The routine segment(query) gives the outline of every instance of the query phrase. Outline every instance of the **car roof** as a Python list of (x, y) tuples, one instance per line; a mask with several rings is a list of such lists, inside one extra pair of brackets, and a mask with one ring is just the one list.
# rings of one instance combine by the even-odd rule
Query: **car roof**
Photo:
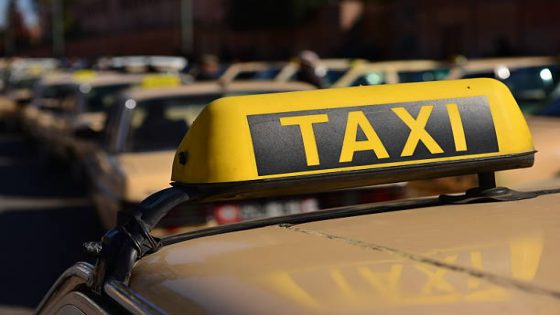
[(93, 74), (89, 77), (82, 79), (78, 78), (73, 72), (61, 72), (59, 73), (55, 73), (44, 76), (41, 80), (41, 84), (47, 86), (47, 85), (70, 84), (80, 85), (81, 84), (86, 84), (92, 87), (117, 84), (127, 84), (140, 83), (144, 76), (145, 75), (131, 74), (124, 74), (109, 72), (101, 72)]
[[(414, 201), (400, 201), (378, 205), (354, 206), (326, 211), (372, 212), (371, 213), (291, 225), (273, 225), (241, 231), (197, 238), (168, 245), (137, 263), (132, 276), (130, 287), (169, 313), (182, 313), (188, 310), (209, 314), (369, 314), (376, 312), (387, 314), (415, 313), (420, 314), (471, 314), (476, 312), (518, 314), (554, 314), (560, 307), (560, 257), (556, 250), (560, 245), (560, 213), (556, 205), (560, 202), (560, 189), (555, 192), (520, 201), (451, 205), (429, 205), (437, 199), (415, 201), (426, 205), (414, 209)], [(400, 203), (400, 211), (383, 212)]]
[(225, 84), (215, 81), (211, 82), (201, 82), (178, 86), (173, 87), (157, 88), (152, 89), (148, 88), (131, 88), (126, 92), (125, 97), (140, 101), (153, 98), (168, 97), (184, 95), (194, 95), (229, 92), (233, 93), (237, 92), (250, 91), (254, 92), (263, 91), (279, 92), (288, 91), (298, 91), (315, 89), (312, 85), (301, 82), (286, 82), (264, 81), (255, 81), (233, 82)]

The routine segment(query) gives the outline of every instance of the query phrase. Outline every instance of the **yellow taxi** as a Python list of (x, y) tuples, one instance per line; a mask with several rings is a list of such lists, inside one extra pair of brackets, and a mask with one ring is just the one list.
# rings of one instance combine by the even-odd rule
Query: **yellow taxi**
[(5, 94), (0, 96), (0, 119), (5, 125), (7, 129), (13, 129), (17, 128), (22, 113), (24, 108), (33, 99), (35, 84), (39, 81), (40, 76), (35, 74), (31, 75), (26, 74), (15, 77), (12, 76), (6, 81)]
[[(45, 81), (39, 88), (40, 94), (37, 99), (34, 109), (30, 109), (28, 116), (35, 116), (35, 120), (27, 123), (30, 128), (35, 130), (31, 132), (35, 136), (48, 152), (66, 160), (71, 160), (80, 152), (79, 147), (103, 130), (107, 113), (116, 101), (119, 92), (141, 82), (143, 77), (142, 75), (105, 72), (94, 72), (87, 70), (82, 70), (69, 75), (62, 75)], [(51, 92), (56, 94), (50, 97)]]
[[(281, 83), (268, 81), (258, 82), (233, 82), (226, 85), (217, 82), (195, 83), (176, 87), (177, 82), (162, 82), (162, 77), (147, 77), (142, 86), (128, 90), (123, 94), (109, 114), (106, 128), (107, 138), (104, 145), (86, 148), (79, 154), (86, 168), (86, 174), (92, 179), (92, 196), (105, 227), (111, 227), (115, 225), (118, 213), (135, 208), (144, 198), (168, 185), (168, 178), (175, 149), (182, 136), (190, 126), (204, 106), (214, 100), (227, 95), (269, 93), (313, 89), (311, 85), (299, 82)], [(197, 221), (205, 219), (185, 217), (177, 220)], [(313, 210), (316, 208), (312, 203), (308, 206)]]
[(17, 58), (9, 61), (4, 61), (3, 66), (0, 62), (0, 70), (2, 85), (0, 91), (4, 92), (6, 98), (0, 99), (0, 104), (4, 104), (0, 109), (0, 115), (8, 115), (17, 116), (21, 107), (29, 103), (33, 97), (34, 91), (34, 87), (41, 77), (46, 74), (55, 70), (58, 65), (56, 60), (48, 58)]
[(23, 108), (20, 117), (22, 128), (32, 139), (40, 140), (43, 135), (42, 132), (50, 122), (52, 117), (52, 112), (61, 112), (63, 108), (63, 104), (76, 90), (75, 82), (72, 78), (72, 74), (67, 72), (57, 72), (45, 75), (40, 78), (35, 85), (33, 98), (29, 104)]
[[(495, 186), (494, 171), (531, 167), (535, 154), (530, 131), (516, 102), (507, 87), (493, 78), (362, 87), (222, 98), (209, 104), (199, 115), (175, 152), (170, 187), (150, 196), (135, 209), (130, 219), (107, 233), (99, 243), (86, 243), (86, 250), (97, 259), (95, 264), (78, 263), (59, 278), (37, 309), (38, 314), (448, 314), (557, 314), (560, 307), (559, 235), (560, 227), (560, 189), (523, 192)], [(462, 174), (478, 174), (478, 186), (461, 194), (352, 206), (221, 226), (155, 239), (149, 231), (177, 205), (320, 191)]]
[(97, 62), (96, 67), (103, 69), (111, 69), (128, 73), (146, 73), (153, 72), (171, 74), (177, 74), (187, 66), (188, 62), (186, 58), (177, 56), (140, 55), (136, 56), (123, 56), (108, 58), (102, 58)]

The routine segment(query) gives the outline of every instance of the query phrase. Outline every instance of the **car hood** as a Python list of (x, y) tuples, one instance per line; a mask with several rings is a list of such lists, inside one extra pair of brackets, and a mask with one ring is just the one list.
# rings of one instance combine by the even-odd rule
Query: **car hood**
[(279, 225), (194, 239), (168, 246), (140, 261), (135, 267), (130, 286), (149, 300), (170, 313), (209, 314), (555, 314), (560, 308), (560, 213), (558, 206), (560, 194), (556, 193), (522, 201), (440, 206), (357, 216), (288, 226)]
[(119, 155), (118, 159), (121, 166), (126, 181), (125, 200), (129, 202), (138, 203), (153, 193), (163, 189), (169, 187), (171, 170), (174, 155), (175, 151), (157, 151), (155, 152), (127, 153)]

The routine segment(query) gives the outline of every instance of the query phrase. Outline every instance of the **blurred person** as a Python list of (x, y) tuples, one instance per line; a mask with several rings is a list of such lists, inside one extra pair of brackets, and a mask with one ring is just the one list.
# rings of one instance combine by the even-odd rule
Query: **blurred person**
[(297, 80), (309, 83), (319, 88), (323, 88), (326, 87), (325, 77), (327, 73), (326, 66), (322, 65), (318, 54), (312, 51), (308, 50), (304, 50), (298, 54), (297, 60), (299, 64), (299, 70), (297, 74)]
[(194, 74), (195, 80), (200, 81), (204, 81), (217, 80), (221, 73), (220, 68), (219, 58), (216, 56), (207, 54), (202, 56), (198, 66)]

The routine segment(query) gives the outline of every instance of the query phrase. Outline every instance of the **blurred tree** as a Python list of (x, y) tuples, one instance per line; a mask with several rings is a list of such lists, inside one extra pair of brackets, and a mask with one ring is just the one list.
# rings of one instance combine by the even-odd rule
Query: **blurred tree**
[(236, 0), (234, 1), (229, 1), (228, 16), (231, 27), (235, 30), (243, 31), (244, 30), (256, 30), (280, 28), (293, 26), (301, 24), (314, 15), (319, 9), (328, 4), (334, 2), (329, 0), (308, 0), (304, 1), (296, 0)]

